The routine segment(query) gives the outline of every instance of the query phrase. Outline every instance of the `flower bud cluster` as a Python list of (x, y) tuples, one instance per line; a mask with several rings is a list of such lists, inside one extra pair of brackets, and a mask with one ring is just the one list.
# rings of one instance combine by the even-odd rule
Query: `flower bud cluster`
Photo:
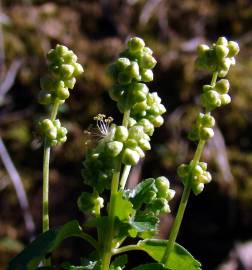
[(101, 197), (98, 196), (100, 195), (96, 192), (90, 193), (86, 192), (82, 192), (78, 199), (77, 203), (79, 210), (85, 213), (89, 213), (95, 215), (99, 215), (100, 213), (100, 209), (104, 207), (104, 199)]
[(202, 44), (198, 46), (198, 55), (199, 55), (196, 62), (199, 67), (205, 69), (209, 70), (213, 72), (218, 72), (219, 77), (225, 77), (227, 74), (229, 70), (230, 66), (235, 64), (235, 57), (238, 53), (239, 51), (239, 47), (237, 43), (233, 41), (229, 41), (224, 37), (220, 37), (217, 41), (217, 42), (212, 45), (212, 47)]
[(54, 146), (61, 143), (64, 143), (67, 139), (66, 134), (67, 136), (67, 129), (64, 127), (62, 127), (60, 122), (59, 119), (52, 121), (49, 119), (45, 119), (38, 122), (38, 128), (41, 135), (47, 139), (47, 143), (51, 146)]
[(204, 85), (203, 88), (203, 92), (200, 97), (201, 103), (204, 108), (208, 111), (210, 111), (218, 107), (229, 104), (231, 102), (231, 98), (229, 94), (228, 93), (230, 86), (229, 81), (226, 79), (220, 79), (215, 85), (215, 86), (208, 85)]
[(215, 120), (214, 117), (207, 113), (208, 114), (199, 113), (198, 118), (197, 116), (196, 122), (193, 126), (192, 129), (188, 135), (188, 138), (193, 141), (203, 140), (207, 140), (213, 137), (214, 135), (214, 133), (213, 128), (215, 124)]
[(204, 185), (209, 183), (212, 179), (211, 175), (207, 170), (207, 163), (203, 162), (198, 162), (196, 166), (193, 166), (192, 162), (189, 164), (181, 164), (178, 168), (177, 172), (180, 177), (181, 177), (184, 184), (184, 185), (189, 184), (186, 182), (190, 181), (190, 185), (195, 195), (196, 195), (200, 194), (203, 190), (204, 189)]
[(83, 68), (77, 61), (77, 56), (70, 50), (66, 47), (58, 44), (55, 48), (50, 50), (47, 55), (47, 58), (49, 62), (49, 74), (43, 77), (40, 82), (42, 91), (41, 89), (39, 96), (39, 103), (45, 105), (54, 104), (57, 99), (61, 104), (70, 96), (69, 89), (73, 89), (76, 82), (76, 77), (83, 73)]

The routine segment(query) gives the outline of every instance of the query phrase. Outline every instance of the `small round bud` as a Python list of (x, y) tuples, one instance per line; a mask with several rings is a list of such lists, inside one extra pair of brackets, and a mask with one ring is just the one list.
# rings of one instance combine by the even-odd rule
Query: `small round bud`
[(231, 102), (231, 98), (230, 95), (226, 94), (224, 94), (220, 96), (221, 100), (221, 105), (226, 105), (230, 103)]
[(200, 176), (203, 172), (203, 170), (201, 166), (200, 165), (196, 165), (193, 171), (193, 175), (198, 176)]
[(150, 136), (152, 136), (154, 131), (154, 126), (148, 119), (144, 118), (142, 119), (137, 123), (142, 126), (143, 126), (144, 130), (144, 132), (148, 134)]
[(123, 71), (119, 73), (118, 78), (118, 82), (121, 84), (129, 84), (131, 82), (131, 78), (128, 72), (124, 71)]
[(148, 140), (144, 139), (140, 139), (139, 144), (140, 147), (145, 151), (152, 149), (151, 148), (150, 142)]
[(130, 65), (127, 67), (126, 72), (127, 72), (129, 77), (131, 78), (138, 79), (139, 75), (139, 66), (137, 62), (133, 61), (132, 61)]
[(210, 49), (209, 46), (208, 46), (204, 44), (200, 44), (199, 46), (198, 44), (197, 51), (200, 56), (201, 56), (208, 50)]
[(141, 72), (141, 80), (145, 82), (149, 82), (153, 80), (153, 73), (151, 69), (143, 69)]
[(143, 53), (141, 56), (139, 63), (140, 67), (144, 69), (153, 69), (155, 66), (157, 62), (154, 57), (147, 53)]
[(203, 116), (201, 120), (201, 123), (203, 127), (206, 127), (211, 128), (215, 125), (215, 121), (214, 117), (210, 116), (212, 115), (207, 114), (203, 115)]
[(75, 85), (76, 81), (75, 77), (73, 77), (69, 79), (64, 81), (65, 87), (70, 88), (68, 89), (73, 89)]
[(144, 48), (145, 44), (144, 40), (140, 38), (136, 37), (134, 37), (130, 39), (127, 44), (130, 51), (133, 52), (138, 52), (142, 50)]
[(49, 105), (52, 101), (52, 97), (50, 93), (46, 91), (41, 90), (39, 93), (38, 100), (39, 103), (43, 105)]
[(143, 126), (139, 125), (138, 125), (131, 127), (129, 130), (129, 137), (130, 139), (134, 139), (138, 141), (139, 140), (142, 138), (144, 131), (144, 130)]
[(212, 128), (207, 128), (205, 127), (200, 129), (200, 135), (199, 133), (200, 139), (205, 140), (207, 140), (213, 137), (214, 136), (214, 132)]
[(217, 45), (221, 45), (226, 46), (228, 45), (228, 42), (226, 38), (224, 37), (219, 37), (216, 43)]
[(154, 120), (153, 122), (152, 120), (152, 124), (155, 125), (153, 126), (157, 128), (158, 127), (162, 126), (164, 122), (164, 121), (163, 117), (159, 115), (160, 116), (155, 117)]
[(67, 129), (64, 127), (60, 127), (57, 131), (57, 138), (60, 138), (58, 139), (65, 137), (67, 133)]
[(47, 136), (49, 140), (53, 140), (57, 138), (57, 129), (54, 127), (49, 130), (48, 131), (45, 135)]
[(182, 164), (178, 167), (177, 172), (178, 176), (182, 178), (187, 177), (189, 172), (189, 166), (186, 164)]
[(153, 51), (148, 47), (144, 47), (143, 49), (143, 53), (144, 52), (151, 55), (153, 54)]
[(212, 91), (209, 91), (203, 94), (204, 95), (205, 95), (207, 102), (212, 106), (217, 107), (221, 106), (221, 103), (220, 96), (216, 91), (210, 90)]
[(193, 186), (192, 189), (195, 195), (196, 195), (200, 194), (203, 190), (204, 188), (204, 184), (203, 183), (199, 183), (199, 184)]
[(156, 197), (156, 192), (155, 192), (151, 190), (147, 192), (144, 197), (144, 203), (149, 204), (153, 202), (156, 198), (157, 196)]
[(133, 166), (137, 164), (140, 158), (140, 155), (135, 151), (129, 148), (126, 148), (123, 152), (122, 158), (122, 162), (126, 165), (130, 165)]
[(111, 156), (114, 157), (118, 156), (121, 152), (123, 148), (123, 143), (118, 141), (111, 141), (113, 142), (109, 142), (106, 144), (108, 156), (109, 155)]
[(120, 57), (122, 58), (118, 58), (115, 63), (118, 70), (121, 71), (127, 68), (130, 64), (131, 63), (129, 59), (125, 57)]
[(69, 99), (70, 94), (68, 89), (64, 87), (58, 87), (57, 90), (56, 94), (58, 99), (63, 100), (67, 99), (68, 97)]
[(233, 41), (229, 41), (228, 44), (229, 52), (228, 57), (232, 57), (238, 54), (240, 49), (239, 50), (239, 46), (238, 43)]
[(219, 59), (225, 58), (228, 54), (229, 52), (229, 50), (226, 46), (222, 45), (216, 45), (215, 49), (216, 55)]
[(84, 70), (81, 64), (77, 63), (74, 63), (74, 69), (73, 76), (76, 77), (80, 76), (84, 71)]
[(166, 177), (162, 176), (158, 177), (155, 181), (155, 185), (158, 190), (157, 196), (160, 198), (164, 198), (165, 199), (167, 198), (170, 186), (170, 182), (169, 181)]
[(199, 162), (199, 164), (203, 170), (204, 171), (208, 170), (207, 169), (207, 163), (205, 162)]
[(207, 92), (208, 91), (213, 90), (213, 87), (210, 85), (203, 85), (203, 92)]
[(144, 158), (145, 157), (145, 153), (144, 152), (141, 148), (142, 147), (137, 146), (132, 150), (134, 150), (139, 154), (140, 158)]
[(117, 103), (122, 96), (124, 92), (124, 91), (121, 85), (115, 85), (110, 89), (109, 90), (109, 94), (112, 100), (117, 101)]
[(60, 76), (61, 76), (68, 79), (72, 77), (71, 76), (73, 75), (73, 73), (75, 70), (74, 66), (69, 64), (62, 64), (60, 67)]
[(127, 140), (128, 136), (128, 129), (126, 127), (122, 126), (117, 126), (116, 128), (115, 135), (114, 139), (121, 142), (125, 142)]
[(126, 146), (133, 149), (138, 146), (138, 142), (134, 139), (128, 139), (126, 142)]
[(215, 87), (218, 93), (223, 94), (224, 94), (228, 93), (230, 86), (229, 81), (226, 79), (222, 79), (220, 80), (216, 83)]

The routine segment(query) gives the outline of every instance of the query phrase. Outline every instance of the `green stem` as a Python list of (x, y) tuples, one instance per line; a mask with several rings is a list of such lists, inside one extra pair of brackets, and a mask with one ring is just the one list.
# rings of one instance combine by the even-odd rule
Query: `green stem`
[[(108, 221), (107, 232), (106, 236), (104, 240), (104, 247), (103, 249), (101, 259), (102, 257), (102, 263), (101, 270), (109, 270), (111, 258), (112, 257), (114, 230), (115, 213), (116, 205), (116, 196), (118, 191), (119, 185), (120, 176), (121, 168), (121, 161), (118, 161), (118, 163), (115, 170), (113, 174), (111, 186), (110, 200), (108, 214)], [(128, 126), (128, 122), (130, 114), (130, 110), (129, 110), (124, 113), (122, 125), (126, 127)]]
[(143, 250), (137, 245), (129, 245), (119, 248), (113, 250), (113, 255), (115, 255), (129, 251), (138, 250)]
[[(168, 243), (161, 261), (164, 264), (166, 264), (173, 249), (182, 221), (187, 204), (190, 195), (191, 189), (191, 184), (190, 186), (191, 179), (188, 179), (187, 183), (185, 186), (180, 203), (175, 220), (174, 221), (171, 231)], [(197, 147), (192, 163), (191, 171), (192, 171), (199, 161), (205, 144), (205, 140), (200, 140)]]
[(81, 235), (76, 235), (77, 237), (81, 237), (82, 239), (86, 241), (90, 244), (97, 250), (98, 250), (98, 244), (96, 240), (88, 234), (83, 232), (82, 231)]
[[(50, 146), (46, 138), (45, 137), (44, 143), (44, 147), (43, 168), (43, 190), (42, 207), (43, 205), (42, 214), (42, 226), (43, 232), (45, 232), (49, 230), (49, 172), (50, 152)], [(51, 114), (50, 116), (50, 120), (54, 121), (56, 118), (57, 113), (59, 105), (59, 101), (56, 101), (52, 108)], [(51, 259), (45, 259), (44, 264), (45, 266), (49, 266), (51, 265), (50, 260)]]
[(120, 182), (120, 188), (123, 190), (125, 188), (128, 177), (131, 169), (131, 165), (125, 165), (123, 170)]

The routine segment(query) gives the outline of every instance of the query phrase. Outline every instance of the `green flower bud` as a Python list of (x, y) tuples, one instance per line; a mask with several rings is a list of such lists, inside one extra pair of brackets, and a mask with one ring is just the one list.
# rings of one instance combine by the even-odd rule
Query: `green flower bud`
[(218, 45), (228, 46), (228, 42), (226, 38), (224, 37), (219, 37), (216, 43)]
[(109, 90), (109, 94), (112, 100), (116, 101), (120, 101), (119, 100), (122, 96), (124, 92), (124, 91), (121, 85), (115, 85)]
[(67, 88), (63, 87), (62, 88), (61, 86), (57, 88), (57, 90), (56, 94), (58, 99), (63, 100), (67, 99), (70, 95), (69, 90)]
[(169, 189), (166, 199), (168, 201), (172, 200), (174, 197), (176, 193), (175, 190), (171, 189)]
[(137, 146), (132, 150), (134, 150), (139, 154), (140, 158), (144, 158), (145, 157), (145, 153), (144, 152), (141, 148), (142, 147)]
[(143, 49), (143, 53), (144, 52), (151, 55), (153, 54), (153, 51), (148, 47), (144, 47)]
[(144, 132), (148, 134), (150, 136), (152, 136), (154, 131), (154, 125), (147, 119), (144, 118), (142, 119), (137, 123), (142, 126), (143, 126)]
[(45, 135), (46, 135), (46, 136), (49, 140), (53, 140), (57, 138), (57, 129), (53, 126), (54, 127), (49, 130), (48, 131)]
[(127, 67), (126, 72), (127, 72), (129, 77), (131, 78), (138, 79), (140, 74), (139, 73), (139, 66), (137, 62), (133, 61), (132, 61), (130, 65)]
[(127, 68), (131, 63), (129, 59), (125, 57), (120, 57), (122, 58), (118, 58), (115, 63), (118, 70), (121, 71)]
[(156, 198), (157, 196), (156, 197), (156, 192), (151, 190), (147, 192), (144, 197), (144, 201), (143, 202), (147, 204), (149, 204), (153, 202)]
[(107, 153), (111, 156), (114, 157), (118, 156), (121, 152), (123, 148), (123, 143), (118, 141), (110, 141), (112, 142), (108, 142), (106, 145), (107, 149)]
[(128, 129), (126, 127), (122, 126), (117, 126), (116, 129), (114, 139), (121, 142), (125, 142), (127, 140), (128, 136)]
[(58, 139), (57, 140), (57, 145), (59, 143), (63, 143), (67, 141), (67, 136), (64, 136)]
[(204, 96), (208, 104), (214, 107), (218, 107), (222, 105), (221, 104), (220, 96), (216, 91), (210, 90), (212, 91), (209, 91), (203, 94), (202, 96)]
[(192, 186), (192, 189), (195, 195), (196, 195), (200, 194), (203, 190), (204, 188), (204, 184), (203, 183), (199, 183), (199, 184)]
[(214, 136), (214, 132), (212, 128), (207, 128), (205, 127), (200, 129), (200, 135), (199, 133), (200, 139), (205, 140), (207, 140), (213, 137)]
[(169, 187), (170, 189), (170, 184), (169, 180), (165, 177), (163, 176), (158, 177), (155, 181), (155, 185), (158, 190), (157, 196), (159, 197), (157, 198), (162, 198), (166, 199), (168, 195)]
[(50, 93), (46, 91), (41, 90), (39, 93), (38, 100), (39, 103), (43, 105), (49, 105), (52, 101), (52, 97)]
[(135, 82), (131, 84), (129, 88), (129, 90), (133, 92), (134, 94), (134, 92), (138, 92), (139, 91), (144, 93), (146, 97), (147, 93), (148, 95), (149, 90), (147, 86), (145, 85), (147, 84), (141, 83), (137, 83)]
[(228, 93), (230, 86), (229, 81), (226, 79), (222, 79), (218, 81), (215, 86), (216, 89), (219, 94), (224, 94)]
[(84, 70), (81, 64), (77, 63), (74, 63), (74, 69), (73, 76), (76, 77), (80, 76), (84, 71)]
[(205, 184), (207, 184), (211, 182), (212, 178), (211, 174), (207, 171), (203, 172), (204, 173), (201, 175), (199, 180), (201, 180), (199, 181)]
[(158, 127), (162, 126), (164, 122), (164, 121), (163, 117), (159, 115), (160, 116), (155, 117), (154, 120), (153, 122), (152, 120), (152, 124), (155, 125), (153, 126), (157, 128)]
[(182, 178), (184, 178), (188, 176), (189, 172), (189, 166), (186, 164), (182, 164), (178, 167), (177, 172), (178, 176)]
[(140, 139), (139, 142), (139, 146), (145, 151), (152, 149), (151, 148), (150, 142), (148, 140), (144, 139)]
[(204, 44), (200, 44), (197, 48), (197, 51), (200, 56), (204, 55), (204, 53), (210, 49), (209, 46), (208, 46)]
[(226, 105), (230, 103), (231, 102), (231, 98), (228, 94), (224, 94), (220, 96), (221, 101), (221, 105)]
[(55, 49), (51, 49), (47, 54), (47, 58), (50, 62), (54, 62), (58, 60), (58, 55), (56, 50)]
[(134, 118), (130, 117), (128, 121), (128, 126), (129, 128), (135, 125), (137, 122)]
[(54, 126), (51, 120), (49, 119), (43, 119), (45, 120), (40, 121), (38, 125), (40, 131), (44, 134), (48, 132), (50, 130), (54, 128)]
[(132, 101), (133, 104), (144, 101), (146, 98), (146, 94), (144, 92), (140, 91), (137, 91), (133, 92), (131, 97)]
[(143, 53), (141, 56), (139, 63), (140, 67), (144, 69), (153, 69), (155, 66), (157, 62), (154, 57), (147, 53)]
[(127, 148), (123, 151), (122, 160), (123, 164), (128, 165), (129, 165), (133, 166), (137, 164), (140, 158), (139, 154), (135, 151), (129, 148)]
[[(75, 70), (74, 66), (69, 64), (62, 64), (60, 67), (60, 75), (65, 78), (70, 79), (73, 74), (73, 73)], [(79, 63), (78, 65), (80, 65)]]
[(232, 57), (238, 54), (239, 52), (239, 47), (238, 43), (233, 41), (229, 41), (228, 44), (229, 52), (228, 57)]
[(148, 82), (153, 81), (153, 73), (151, 69), (143, 69), (141, 72), (141, 80), (145, 82)]
[(148, 105), (147, 105), (146, 101), (141, 101), (143, 102), (140, 102), (134, 105), (133, 108), (133, 112), (139, 114), (137, 113), (142, 113), (144, 111), (148, 109)]
[(166, 111), (166, 109), (164, 105), (162, 104), (158, 104), (158, 107), (157, 105), (159, 112), (160, 116), (161, 115), (165, 113)]
[(203, 85), (203, 92), (207, 92), (208, 91), (213, 90), (213, 87), (210, 85)]
[(138, 142), (134, 139), (128, 139), (126, 142), (126, 146), (133, 149), (138, 146)]
[(222, 45), (216, 45), (215, 50), (217, 57), (220, 59), (224, 58), (228, 55), (229, 51), (229, 50), (226, 46)]
[(131, 52), (138, 52), (142, 50), (144, 48), (145, 44), (144, 40), (140, 38), (136, 37), (132, 37), (134, 38), (129, 39), (128, 44), (127, 42), (128, 47)]
[(131, 82), (131, 78), (132, 78), (129, 73), (130, 72), (123, 71), (119, 73), (118, 78), (118, 82), (121, 84), (126, 85), (124, 84), (129, 84)]
[(198, 176), (202, 175), (203, 171), (202, 167), (200, 165), (196, 165), (194, 168), (193, 173), (194, 176)]
[(159, 211), (161, 213), (168, 213), (170, 212), (170, 208), (168, 203), (166, 199), (162, 198), (157, 198), (159, 199), (154, 200), (152, 204), (150, 205), (152, 210), (155, 211)]
[(199, 162), (198, 164), (200, 165), (204, 172), (205, 171), (207, 170), (207, 163), (205, 162)]
[(75, 77), (71, 77), (73, 78), (64, 81), (65, 87), (70, 88), (68, 89), (73, 89), (75, 85), (76, 81)]
[(137, 140), (137, 141), (141, 139), (144, 132), (144, 130), (142, 126), (141, 125), (137, 125), (132, 127), (129, 129), (129, 138)]
[(210, 116), (212, 115), (206, 114), (204, 115), (203, 116), (201, 120), (201, 123), (203, 127), (211, 128), (215, 125), (215, 121), (214, 117)]
[(57, 138), (59, 139), (65, 137), (65, 136), (67, 133), (67, 129), (64, 127), (60, 127), (57, 131)]

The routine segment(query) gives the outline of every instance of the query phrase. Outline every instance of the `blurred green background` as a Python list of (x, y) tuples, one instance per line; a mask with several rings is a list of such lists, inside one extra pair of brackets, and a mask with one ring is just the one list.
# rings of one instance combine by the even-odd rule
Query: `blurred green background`
[[(121, 116), (117, 111), (115, 104), (109, 99), (107, 91), (112, 83), (106, 74), (106, 68), (117, 56), (128, 37), (136, 35), (145, 39), (147, 46), (151, 47), (158, 62), (154, 72), (154, 82), (149, 85), (151, 90), (158, 92), (167, 108), (164, 125), (154, 133), (152, 142), (153, 148), (131, 174), (130, 186), (142, 178), (163, 175), (167, 176), (178, 193), (172, 204), (172, 215), (162, 217), (159, 237), (166, 237), (177, 208), (182, 189), (182, 185), (176, 175), (176, 168), (180, 163), (189, 161), (195, 151), (195, 144), (188, 142), (186, 136), (198, 111), (199, 95), (202, 85), (210, 81), (209, 74), (197, 70), (194, 65), (197, 45), (202, 42), (209, 43), (213, 42), (221, 35), (239, 42), (241, 51), (237, 59), (237, 65), (231, 68), (229, 75), (231, 86), (232, 104), (215, 112), (215, 116), (218, 124), (215, 131), (216, 136), (207, 144), (203, 157), (208, 163), (213, 176), (213, 181), (199, 197), (191, 196), (178, 241), (203, 263), (203, 269), (208, 270), (217, 269), (221, 270), (252, 269), (252, 174), (252, 4), (250, 0), (223, 0), (217, 1), (203, 0), (110, 0), (34, 1), (30, 0), (16, 1), (1, 1), (0, 21), (0, 135), (20, 175), (29, 200), (30, 210), (35, 226), (33, 231), (32, 221), (27, 231), (17, 195), (4, 165), (0, 161), (0, 269), (5, 269), (8, 261), (27, 244), (32, 236), (41, 232), (42, 163), (43, 151), (35, 129), (38, 119), (47, 113), (37, 102), (40, 76), (46, 72), (45, 53), (58, 43), (68, 46), (78, 55), (80, 63), (84, 65), (85, 72), (59, 114), (69, 132), (68, 141), (63, 145), (54, 149), (51, 160), (50, 189), (50, 204), (51, 226), (58, 226), (70, 219), (77, 218), (81, 221), (85, 219), (77, 209), (76, 200), (81, 191), (85, 189), (80, 173), (81, 165), (85, 152), (85, 143), (86, 139), (84, 131), (93, 120), (93, 116), (99, 113), (110, 115), (117, 121), (121, 121)], [(69, 259), (78, 263), (78, 257), (84, 254), (89, 248), (75, 240), (66, 242), (55, 255), (55, 260)], [(138, 257), (131, 254), (132, 265), (139, 264), (139, 260), (150, 261), (148, 257), (137, 253)]]

